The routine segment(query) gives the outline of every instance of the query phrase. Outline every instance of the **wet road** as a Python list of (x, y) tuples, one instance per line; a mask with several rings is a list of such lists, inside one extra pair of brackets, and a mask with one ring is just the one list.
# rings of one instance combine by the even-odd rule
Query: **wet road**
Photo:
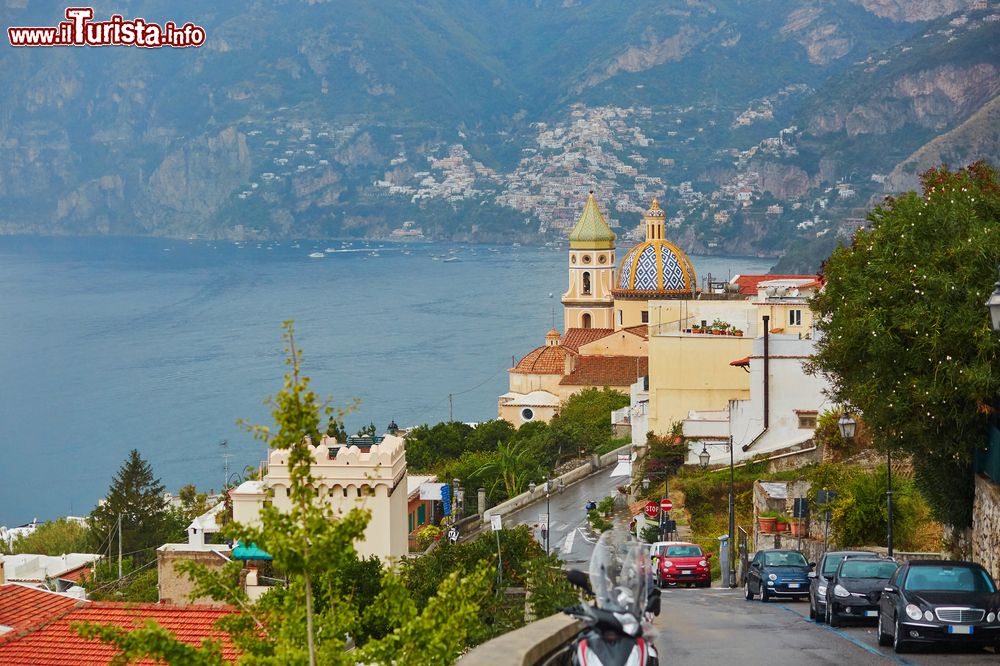
[(874, 626), (851, 626), (834, 629), (808, 620), (808, 603), (788, 600), (774, 602), (746, 601), (741, 590), (672, 588), (663, 590), (663, 610), (655, 623), (658, 633), (654, 638), (663, 664), (687, 664), (691, 665), (737, 663), (741, 666), (789, 666), (803, 664), (820, 664), (860, 666), (870, 664), (916, 664), (920, 665), (999, 664), (1000, 656), (989, 650), (963, 651), (952, 648), (917, 649), (913, 652), (897, 656), (890, 648), (878, 647)]
[[(550, 513), (549, 522), (551, 532), (549, 541), (550, 549), (557, 552), (569, 567), (580, 567), (588, 562), (597, 536), (590, 530), (586, 517), (585, 503), (589, 500), (598, 501), (609, 495), (616, 495), (616, 487), (629, 481), (627, 477), (611, 478), (612, 466), (563, 489), (550, 494), (548, 504)], [(545, 544), (540, 527), (547, 511), (545, 498), (504, 517), (504, 526), (512, 526), (524, 524), (533, 526), (539, 543)]]

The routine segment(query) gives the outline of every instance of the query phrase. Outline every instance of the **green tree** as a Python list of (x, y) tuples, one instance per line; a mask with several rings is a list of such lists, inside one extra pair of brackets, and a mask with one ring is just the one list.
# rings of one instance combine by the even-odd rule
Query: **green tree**
[(510, 422), (502, 419), (492, 419), (478, 424), (465, 438), (464, 451), (495, 451), (499, 444), (505, 443), (514, 438), (518, 431), (513, 426)]
[(465, 450), (465, 440), (473, 430), (471, 426), (460, 422), (452, 421), (439, 423), (433, 426), (421, 425), (408, 432), (406, 436), (406, 446), (408, 467), (415, 471), (425, 472), (430, 471), (442, 461), (459, 457)]
[(530, 458), (528, 450), (522, 442), (513, 441), (498, 445), (496, 454), (476, 472), (476, 477), (491, 480), (494, 486), (498, 485), (502, 487), (507, 497), (512, 497), (524, 491), (530, 478), (538, 473), (538, 464)]
[(610, 419), (612, 411), (629, 405), (629, 397), (617, 391), (607, 388), (602, 389), (588, 388), (571, 396), (562, 407), (559, 414), (551, 421), (552, 435), (560, 458), (564, 455), (576, 455), (580, 449), (588, 453), (596, 451), (610, 442), (614, 434)]
[(38, 526), (31, 534), (21, 536), (14, 540), (9, 549), (9, 554), (39, 554), (51, 556), (56, 556), (74, 552), (78, 553), (87, 552), (90, 544), (90, 535), (87, 527), (78, 522), (64, 518), (60, 518)]
[(178, 493), (184, 518), (188, 521), (192, 520), (208, 511), (211, 507), (208, 501), (208, 497), (207, 493), (199, 493), (193, 484), (188, 484), (181, 488)]
[(984, 303), (991, 290), (1000, 253), (1000, 188), (996, 171), (980, 162), (953, 173), (944, 167), (923, 174), (923, 194), (911, 192), (888, 200), (869, 214), (870, 225), (857, 231), (850, 246), (837, 248), (825, 265), (826, 288), (813, 300), (821, 335), (812, 368), (830, 377), (833, 398), (860, 411), (876, 448), (911, 455), (918, 483), (938, 519), (959, 528), (970, 524), (973, 486), (971, 464), (972, 452), (985, 443), (989, 415), (1000, 388), (1000, 337), (991, 330)]
[(328, 420), (327, 428), (325, 434), (330, 437), (334, 438), (337, 442), (342, 443), (346, 442), (348, 436), (343, 421), (330, 416)]
[(93, 552), (103, 552), (110, 549), (112, 543), (117, 545), (119, 520), (121, 516), (121, 549), (123, 553), (130, 553), (138, 564), (144, 563), (155, 559), (155, 548), (169, 541), (178, 541), (183, 537), (186, 524), (181, 516), (173, 515), (168, 508), (164, 495), (164, 487), (154, 475), (151, 467), (134, 448), (113, 479), (105, 501), (97, 506), (90, 514), (88, 521)]

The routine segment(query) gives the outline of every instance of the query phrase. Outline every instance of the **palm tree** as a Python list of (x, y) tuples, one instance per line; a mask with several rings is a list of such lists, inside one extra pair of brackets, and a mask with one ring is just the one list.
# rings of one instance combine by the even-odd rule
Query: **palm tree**
[(528, 477), (531, 470), (531, 462), (528, 456), (528, 451), (524, 444), (519, 442), (509, 442), (505, 444), (498, 441), (497, 454), (489, 462), (485, 464), (476, 472), (475, 476), (480, 478), (493, 477), (493, 485), (491, 489), (495, 489), (498, 484), (502, 483), (507, 497), (512, 497), (523, 492)]

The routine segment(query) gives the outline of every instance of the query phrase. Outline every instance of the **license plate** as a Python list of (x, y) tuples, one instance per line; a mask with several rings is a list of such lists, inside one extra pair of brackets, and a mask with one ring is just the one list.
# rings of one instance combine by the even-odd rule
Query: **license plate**
[(792, 583), (788, 584), (788, 586), (789, 589), (796, 589), (800, 587), (800, 584), (798, 583)]
[(693, 575), (693, 571), (689, 570), (682, 570), (680, 573), (683, 575)]
[(953, 634), (964, 634), (968, 635), (973, 633), (973, 626), (965, 625), (948, 625), (948, 633)]
[(864, 617), (878, 617), (878, 611), (876, 610), (868, 610), (864, 611)]

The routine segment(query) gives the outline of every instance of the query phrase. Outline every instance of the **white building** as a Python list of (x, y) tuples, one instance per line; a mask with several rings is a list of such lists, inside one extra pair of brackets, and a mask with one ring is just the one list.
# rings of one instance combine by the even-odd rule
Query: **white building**
[[(362, 540), (355, 545), (361, 559), (375, 554), (382, 559), (399, 558), (407, 554), (407, 488), (404, 440), (396, 435), (371, 438), (351, 438), (360, 441), (361, 446), (341, 444), (331, 437), (324, 437), (319, 445), (311, 448), (313, 455), (311, 474), (317, 481), (320, 498), (332, 506), (335, 514), (345, 515), (355, 507), (370, 510), (371, 517)], [(287, 450), (276, 449), (269, 452), (268, 470), (262, 481), (247, 481), (232, 492), (234, 521), (251, 525), (259, 523), (259, 512), (265, 501), (269, 501), (280, 510), (290, 508), (290, 482)]]
[[(804, 364), (814, 352), (816, 340), (789, 334), (773, 334), (768, 336), (767, 381), (765, 386), (764, 336), (753, 340), (753, 353), (745, 359), (737, 359), (731, 364), (748, 369), (750, 376), (750, 400), (731, 400), (725, 409), (709, 411), (691, 411), (683, 423), (683, 434), (691, 443), (687, 463), (697, 464), (702, 442), (708, 444), (734, 441), (734, 462), (740, 462), (762, 454), (773, 454), (802, 444), (813, 437), (818, 416), (832, 407), (824, 393), (829, 386), (824, 376), (805, 374)], [(728, 446), (705, 446), (711, 456), (710, 465), (730, 463)], [(768, 395), (767, 414), (765, 418), (765, 394)]]

